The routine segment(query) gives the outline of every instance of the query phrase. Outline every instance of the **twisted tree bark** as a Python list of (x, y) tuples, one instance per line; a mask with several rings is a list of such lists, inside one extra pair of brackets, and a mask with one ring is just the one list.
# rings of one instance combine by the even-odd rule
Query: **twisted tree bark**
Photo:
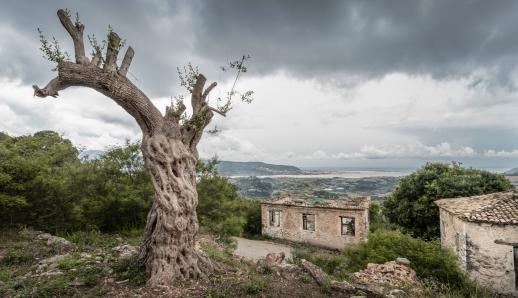
[(197, 146), (206, 127), (217, 110), (207, 105), (207, 96), (217, 84), (213, 83), (204, 90), (206, 80), (204, 76), (199, 74), (194, 85), (191, 98), (193, 113), (189, 119), (181, 123), (180, 116), (186, 108), (181, 102), (178, 107), (168, 106), (163, 116), (147, 96), (125, 77), (134, 54), (133, 48), (129, 47), (119, 69), (116, 63), (120, 43), (120, 39), (116, 33), (110, 32), (104, 66), (101, 67), (101, 58), (96, 54), (91, 61), (85, 56), (83, 40), (84, 26), (79, 23), (73, 24), (64, 10), (58, 10), (58, 17), (65, 28), (70, 34), (75, 46), (75, 62), (63, 62), (58, 65), (58, 76), (51, 80), (43, 89), (34, 84), (34, 95), (43, 98), (48, 96), (57, 97), (59, 91), (72, 86), (78, 86), (92, 88), (112, 99), (136, 119), (143, 133), (142, 153), (155, 190), (154, 202), (148, 215), (144, 238), (139, 255), (139, 260), (146, 269), (149, 285), (170, 285), (175, 278), (188, 278), (207, 277), (213, 270), (213, 266), (207, 257), (200, 251), (196, 249), (195, 241), (198, 230), (196, 210), (198, 199), (196, 188), (196, 173), (195, 168), (198, 157)]

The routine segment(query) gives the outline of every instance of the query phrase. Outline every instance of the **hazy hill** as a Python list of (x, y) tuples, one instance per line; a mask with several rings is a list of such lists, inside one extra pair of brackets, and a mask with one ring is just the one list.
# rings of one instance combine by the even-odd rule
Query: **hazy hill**
[(509, 170), (503, 173), (504, 175), (509, 176), (518, 176), (518, 167), (516, 167), (514, 168)]
[(246, 162), (224, 161), (220, 161), (217, 166), (217, 170), (220, 175), (229, 176), (257, 176), (272, 175), (295, 174), (301, 174), (304, 172), (295, 166), (270, 164), (262, 162)]

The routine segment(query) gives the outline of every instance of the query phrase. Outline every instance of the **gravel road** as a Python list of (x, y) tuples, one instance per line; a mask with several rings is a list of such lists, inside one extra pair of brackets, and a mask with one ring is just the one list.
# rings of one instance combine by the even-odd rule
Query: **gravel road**
[(269, 241), (257, 240), (251, 240), (243, 238), (238, 237), (234, 237), (237, 242), (237, 247), (235, 251), (234, 250), (234, 255), (244, 257), (256, 261), (261, 258), (266, 256), (269, 253), (276, 253), (285, 252), (285, 259), (291, 259), (291, 255), (292, 247), (286, 245), (275, 243)]

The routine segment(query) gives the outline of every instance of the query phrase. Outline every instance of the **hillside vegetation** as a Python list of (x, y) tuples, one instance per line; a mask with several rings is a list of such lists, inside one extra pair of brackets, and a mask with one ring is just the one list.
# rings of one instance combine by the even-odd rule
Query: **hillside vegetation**
[[(5, 227), (28, 226), (53, 233), (83, 230), (98, 230), (104, 232), (113, 232), (143, 228), (154, 194), (140, 151), (140, 144), (130, 143), (107, 150), (98, 159), (79, 159), (79, 151), (70, 141), (51, 131), (42, 131), (29, 136), (11, 137), (3, 134), (0, 139), (0, 226)], [(232, 235), (237, 236), (247, 233), (252, 236), (260, 232), (260, 208), (257, 202), (239, 198), (234, 187), (226, 178), (219, 176), (215, 170), (216, 161), (211, 161), (206, 164), (198, 163), (198, 171), (199, 181), (197, 186), (199, 195), (198, 214), (202, 227), (224, 238)]]

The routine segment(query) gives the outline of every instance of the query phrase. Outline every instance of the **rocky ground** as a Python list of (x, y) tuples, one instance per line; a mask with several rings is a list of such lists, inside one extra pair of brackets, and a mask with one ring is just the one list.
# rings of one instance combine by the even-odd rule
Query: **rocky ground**
[(244, 257), (234, 256), (229, 248), (217, 243), (208, 235), (202, 235), (199, 240), (199, 245), (216, 264), (219, 269), (217, 273), (208, 280), (177, 281), (173, 289), (150, 289), (145, 286), (145, 275), (135, 264), (135, 255), (139, 241), (138, 232), (133, 235), (107, 235), (93, 232), (70, 234), (67, 239), (45, 233), (23, 229), (18, 231), (1, 231), (0, 244), (0, 297), (94, 297), (98, 296), (113, 297), (288, 297), (350, 297), (354, 296), (375, 297), (412, 297), (421, 293), (421, 287), (413, 271), (403, 259), (383, 264), (369, 264), (368, 268), (361, 272), (354, 273), (348, 281), (337, 281), (325, 273), (317, 266), (305, 260), (286, 261), (284, 252), (270, 253), (266, 257), (253, 260)]

